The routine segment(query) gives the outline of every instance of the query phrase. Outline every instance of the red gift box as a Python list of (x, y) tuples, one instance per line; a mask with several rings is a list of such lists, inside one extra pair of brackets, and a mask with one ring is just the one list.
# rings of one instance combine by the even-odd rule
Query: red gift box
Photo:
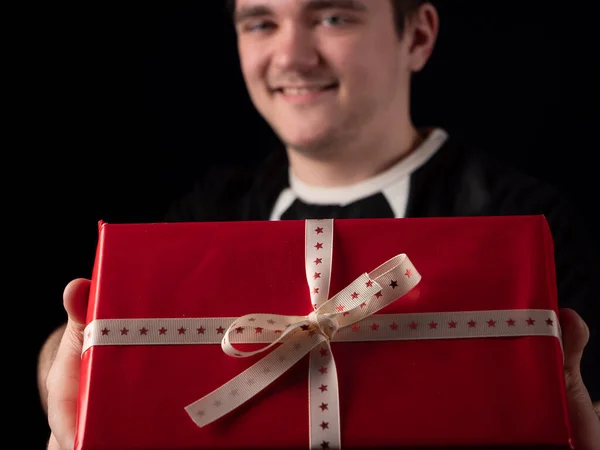
[(151, 224), (101, 224), (84, 340), (76, 444), (76, 450), (258, 449), (320, 448), (503, 447), (570, 448), (570, 431), (565, 393), (552, 239), (544, 216), (462, 218)]

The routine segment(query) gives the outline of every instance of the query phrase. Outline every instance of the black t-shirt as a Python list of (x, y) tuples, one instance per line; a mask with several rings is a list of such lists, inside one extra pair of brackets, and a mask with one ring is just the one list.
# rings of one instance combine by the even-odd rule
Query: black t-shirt
[[(598, 261), (597, 243), (591, 240), (587, 225), (578, 217), (564, 196), (551, 186), (481, 152), (473, 151), (467, 146), (449, 139), (444, 141), (433, 155), (408, 176), (408, 196), (403, 217), (432, 217), (514, 215), (544, 214), (553, 235), (560, 307), (569, 307), (578, 312), (590, 327), (590, 340), (585, 351), (581, 366), (583, 379), (594, 401), (600, 401), (599, 341), (600, 318), (596, 311), (600, 296), (600, 267)], [(188, 193), (173, 205), (165, 217), (166, 221), (214, 221), (269, 220), (283, 191), (290, 187), (287, 157), (283, 149), (277, 149), (256, 167), (220, 167), (208, 174)], [(368, 196), (343, 204), (310, 204), (298, 198), (293, 199), (280, 215), (279, 219), (338, 218), (380, 218), (397, 217), (390, 204), (390, 193), (372, 192)]]

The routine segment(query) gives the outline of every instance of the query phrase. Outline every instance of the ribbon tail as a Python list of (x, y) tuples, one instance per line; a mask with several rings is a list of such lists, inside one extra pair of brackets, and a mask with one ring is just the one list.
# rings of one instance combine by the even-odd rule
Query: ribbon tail
[(279, 347), (237, 376), (210, 393), (185, 407), (186, 412), (198, 427), (203, 427), (213, 422), (237, 408), (256, 395), (287, 371), (313, 349), (327, 339), (319, 334), (297, 333)]
[(341, 449), (341, 433), (339, 403), (339, 394), (337, 370), (329, 341), (325, 341), (311, 351), (309, 369), (309, 411), (310, 449)]

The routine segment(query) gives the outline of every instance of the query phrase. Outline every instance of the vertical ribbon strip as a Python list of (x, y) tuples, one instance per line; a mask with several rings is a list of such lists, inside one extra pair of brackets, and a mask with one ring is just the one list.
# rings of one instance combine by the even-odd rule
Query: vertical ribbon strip
[[(330, 340), (326, 340), (320, 345), (311, 350), (309, 360), (309, 380), (308, 391), (310, 448), (341, 448), (341, 435), (337, 370), (331, 349)], [(333, 220), (306, 220), (305, 225), (305, 256), (307, 284), (315, 311), (328, 300), (333, 254)]]

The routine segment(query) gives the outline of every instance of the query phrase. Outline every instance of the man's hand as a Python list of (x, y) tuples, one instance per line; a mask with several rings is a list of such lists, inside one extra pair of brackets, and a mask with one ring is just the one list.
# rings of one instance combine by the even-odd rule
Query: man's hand
[(565, 359), (564, 365), (568, 404), (573, 432), (574, 448), (578, 450), (600, 450), (600, 419), (583, 382), (580, 371), (580, 363), (584, 348), (589, 340), (589, 328), (575, 311), (566, 308), (560, 310), (560, 319), (563, 336), (563, 344)]
[(61, 337), (56, 334), (50, 337), (47, 344), (40, 354), (39, 375), (40, 379), (44, 378), (44, 368), (49, 367), (45, 384), (47, 390), (40, 391), (42, 403), (47, 411), (51, 435), (48, 444), (48, 450), (72, 450), (74, 446), (81, 355), (83, 339), (83, 333), (90, 286), (90, 280), (84, 279), (77, 279), (72, 281), (66, 286), (63, 297), (64, 306), (68, 315), (68, 320)]

